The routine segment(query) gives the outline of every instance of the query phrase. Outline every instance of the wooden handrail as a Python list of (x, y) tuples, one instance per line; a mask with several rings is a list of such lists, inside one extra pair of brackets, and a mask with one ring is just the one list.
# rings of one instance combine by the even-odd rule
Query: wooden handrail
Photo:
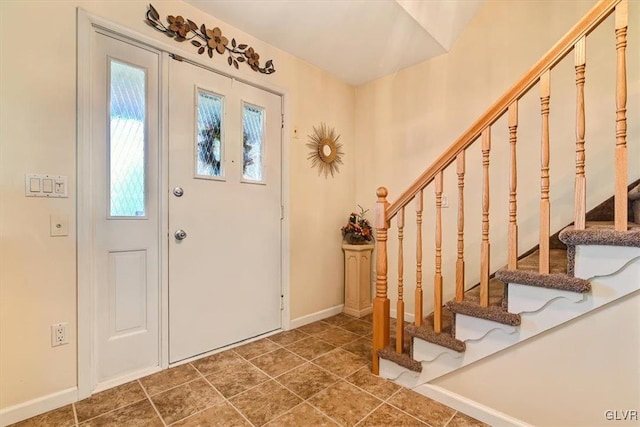
[(526, 93), (539, 79), (542, 74), (553, 67), (571, 51), (580, 38), (590, 33), (596, 26), (610, 15), (621, 0), (601, 0), (562, 38), (514, 85), (501, 97), (464, 133), (415, 180), (408, 189), (401, 194), (397, 200), (388, 207), (386, 214), (387, 222), (394, 217), (402, 207), (406, 206), (417, 194), (433, 181), (434, 177), (452, 163), (460, 153), (472, 144), (480, 135), (483, 130), (490, 126), (507, 111), (508, 107)]

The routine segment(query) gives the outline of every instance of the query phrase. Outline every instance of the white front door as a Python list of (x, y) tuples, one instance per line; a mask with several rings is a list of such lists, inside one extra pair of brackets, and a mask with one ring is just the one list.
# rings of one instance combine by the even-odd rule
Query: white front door
[(172, 363), (271, 331), (281, 328), (281, 100), (279, 96), (186, 63), (171, 60), (169, 68), (169, 358)]
[(159, 145), (158, 128), (159, 72), (160, 54), (101, 34), (96, 34), (92, 63), (91, 154), (90, 169), (91, 173), (93, 253), (91, 259), (94, 265), (92, 278), (94, 293), (94, 385), (138, 375), (159, 366), (159, 250), (158, 167)]

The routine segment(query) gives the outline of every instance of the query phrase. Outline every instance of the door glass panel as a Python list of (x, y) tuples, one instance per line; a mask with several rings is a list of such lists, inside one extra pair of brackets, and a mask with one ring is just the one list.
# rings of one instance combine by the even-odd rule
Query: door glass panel
[(146, 106), (146, 70), (111, 59), (110, 64), (110, 131), (109, 144), (110, 164), (109, 168), (110, 194), (110, 217), (144, 217), (146, 213), (145, 186), (145, 138)]
[(263, 150), (264, 122), (264, 109), (253, 105), (243, 104), (243, 179), (251, 181), (263, 181), (263, 160), (262, 156)]
[(223, 101), (222, 97), (202, 90), (198, 90), (198, 126), (196, 142), (197, 145), (196, 150), (197, 164), (196, 175), (204, 177), (223, 177), (223, 172), (222, 153), (223, 149), (222, 144), (222, 119)]

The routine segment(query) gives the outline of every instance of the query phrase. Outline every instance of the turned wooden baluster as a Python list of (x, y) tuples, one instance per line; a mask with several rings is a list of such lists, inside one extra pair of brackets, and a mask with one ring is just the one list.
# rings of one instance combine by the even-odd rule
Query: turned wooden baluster
[(546, 70), (541, 76), (540, 80), (541, 96), (542, 135), (541, 146), (541, 193), (540, 208), (539, 263), (539, 274), (549, 274), (549, 247), (550, 225), (549, 183), (549, 113), (550, 91), (550, 70)]
[(379, 359), (376, 351), (387, 347), (389, 343), (390, 304), (387, 294), (387, 230), (389, 226), (386, 216), (386, 211), (389, 205), (386, 198), (388, 193), (386, 188), (381, 187), (376, 190), (377, 198), (375, 217), (376, 239), (377, 252), (376, 255), (376, 296), (373, 302), (373, 331), (372, 354), (372, 372), (377, 375), (379, 372)]
[(398, 237), (398, 296), (396, 314), (396, 353), (401, 354), (403, 349), (404, 335), (404, 312), (403, 289), (403, 246), (405, 210), (404, 207), (397, 213)]
[(481, 254), (481, 259), (480, 264), (481, 268), (480, 277), (480, 305), (487, 308), (489, 304), (489, 284), (490, 254), (489, 231), (489, 158), (491, 142), (491, 130), (488, 126), (482, 133), (482, 153), (483, 175), (482, 217), (482, 231)]
[(575, 53), (576, 97), (576, 166), (575, 189), (574, 216), (574, 228), (577, 230), (584, 230), (586, 225), (586, 189), (585, 166), (585, 116), (584, 93), (586, 58), (586, 37), (582, 36), (574, 46)]
[(416, 278), (415, 301), (415, 318), (414, 322), (416, 326), (421, 326), (423, 322), (422, 315), (423, 311), (422, 307), (423, 303), (422, 276), (422, 222), (423, 200), (423, 190), (422, 190), (416, 194), (415, 203), (416, 201), (416, 234), (417, 238), (416, 243)]
[(442, 205), (443, 179), (443, 172), (441, 171), (436, 174), (435, 179), (436, 212), (435, 225), (435, 264), (434, 287), (434, 332), (439, 333), (442, 331), (442, 295), (443, 289), (441, 269), (441, 254), (442, 230), (441, 221), (442, 217), (441, 213)]
[(627, 185), (628, 173), (627, 169), (628, 167), (626, 137), (627, 131), (626, 113), (627, 91), (626, 64), (627, 31), (628, 19), (628, 4), (627, 0), (623, 0), (616, 6), (615, 13), (615, 25), (617, 60), (616, 73), (616, 138), (615, 161), (616, 176), (615, 183), (615, 230), (622, 231), (627, 230), (628, 201)]
[(508, 264), (507, 268), (513, 270), (517, 269), (518, 259), (518, 237), (517, 214), (517, 159), (516, 152), (518, 117), (518, 101), (516, 100), (510, 106), (508, 110), (508, 120), (510, 147), (510, 171), (509, 214), (508, 243)]
[(464, 249), (464, 186), (465, 164), (465, 151), (463, 151), (457, 156), (456, 163), (456, 170), (458, 178), (458, 226), (457, 249), (456, 272), (456, 301), (461, 302), (464, 298), (465, 274)]

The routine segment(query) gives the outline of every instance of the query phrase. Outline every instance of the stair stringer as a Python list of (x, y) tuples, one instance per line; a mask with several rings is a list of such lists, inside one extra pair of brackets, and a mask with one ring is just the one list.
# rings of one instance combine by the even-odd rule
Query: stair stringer
[[(583, 295), (577, 300), (565, 298), (561, 290), (559, 298), (553, 298), (537, 311), (520, 313), (522, 321), (517, 331), (511, 334), (505, 333), (500, 327), (490, 330), (483, 338), (465, 341), (467, 348), (462, 357), (455, 359), (445, 354), (430, 362), (422, 361), (422, 372), (417, 383), (422, 384), (427, 382), (547, 331), (634, 292), (640, 289), (640, 248), (601, 247), (596, 251), (585, 250), (582, 254), (587, 254), (595, 259), (582, 259), (582, 255), (576, 258), (576, 274), (583, 274), (600, 273), (589, 279), (592, 288), (591, 293)], [(612, 265), (620, 269), (611, 272)], [(549, 293), (550, 289), (540, 289), (544, 293)], [(511, 299), (511, 289), (508, 295)], [(513, 284), (520, 287), (525, 285)]]
[[(500, 325), (489, 331), (480, 339), (466, 341), (467, 350), (458, 357), (453, 357), (446, 349), (434, 357), (429, 355), (430, 361), (423, 360), (414, 351), (414, 358), (421, 361), (423, 368), (416, 385), (423, 384), (504, 349), (510, 347), (551, 329), (634, 292), (640, 289), (640, 248), (626, 247), (600, 246), (596, 248), (576, 248), (576, 276), (589, 280), (592, 287), (592, 292), (579, 298), (566, 298), (565, 291), (559, 291), (557, 298), (552, 298), (537, 311), (521, 313), (522, 323), (514, 333), (505, 333)], [(547, 293), (554, 290), (543, 289), (542, 292)], [(514, 287), (526, 285), (514, 284)]]

